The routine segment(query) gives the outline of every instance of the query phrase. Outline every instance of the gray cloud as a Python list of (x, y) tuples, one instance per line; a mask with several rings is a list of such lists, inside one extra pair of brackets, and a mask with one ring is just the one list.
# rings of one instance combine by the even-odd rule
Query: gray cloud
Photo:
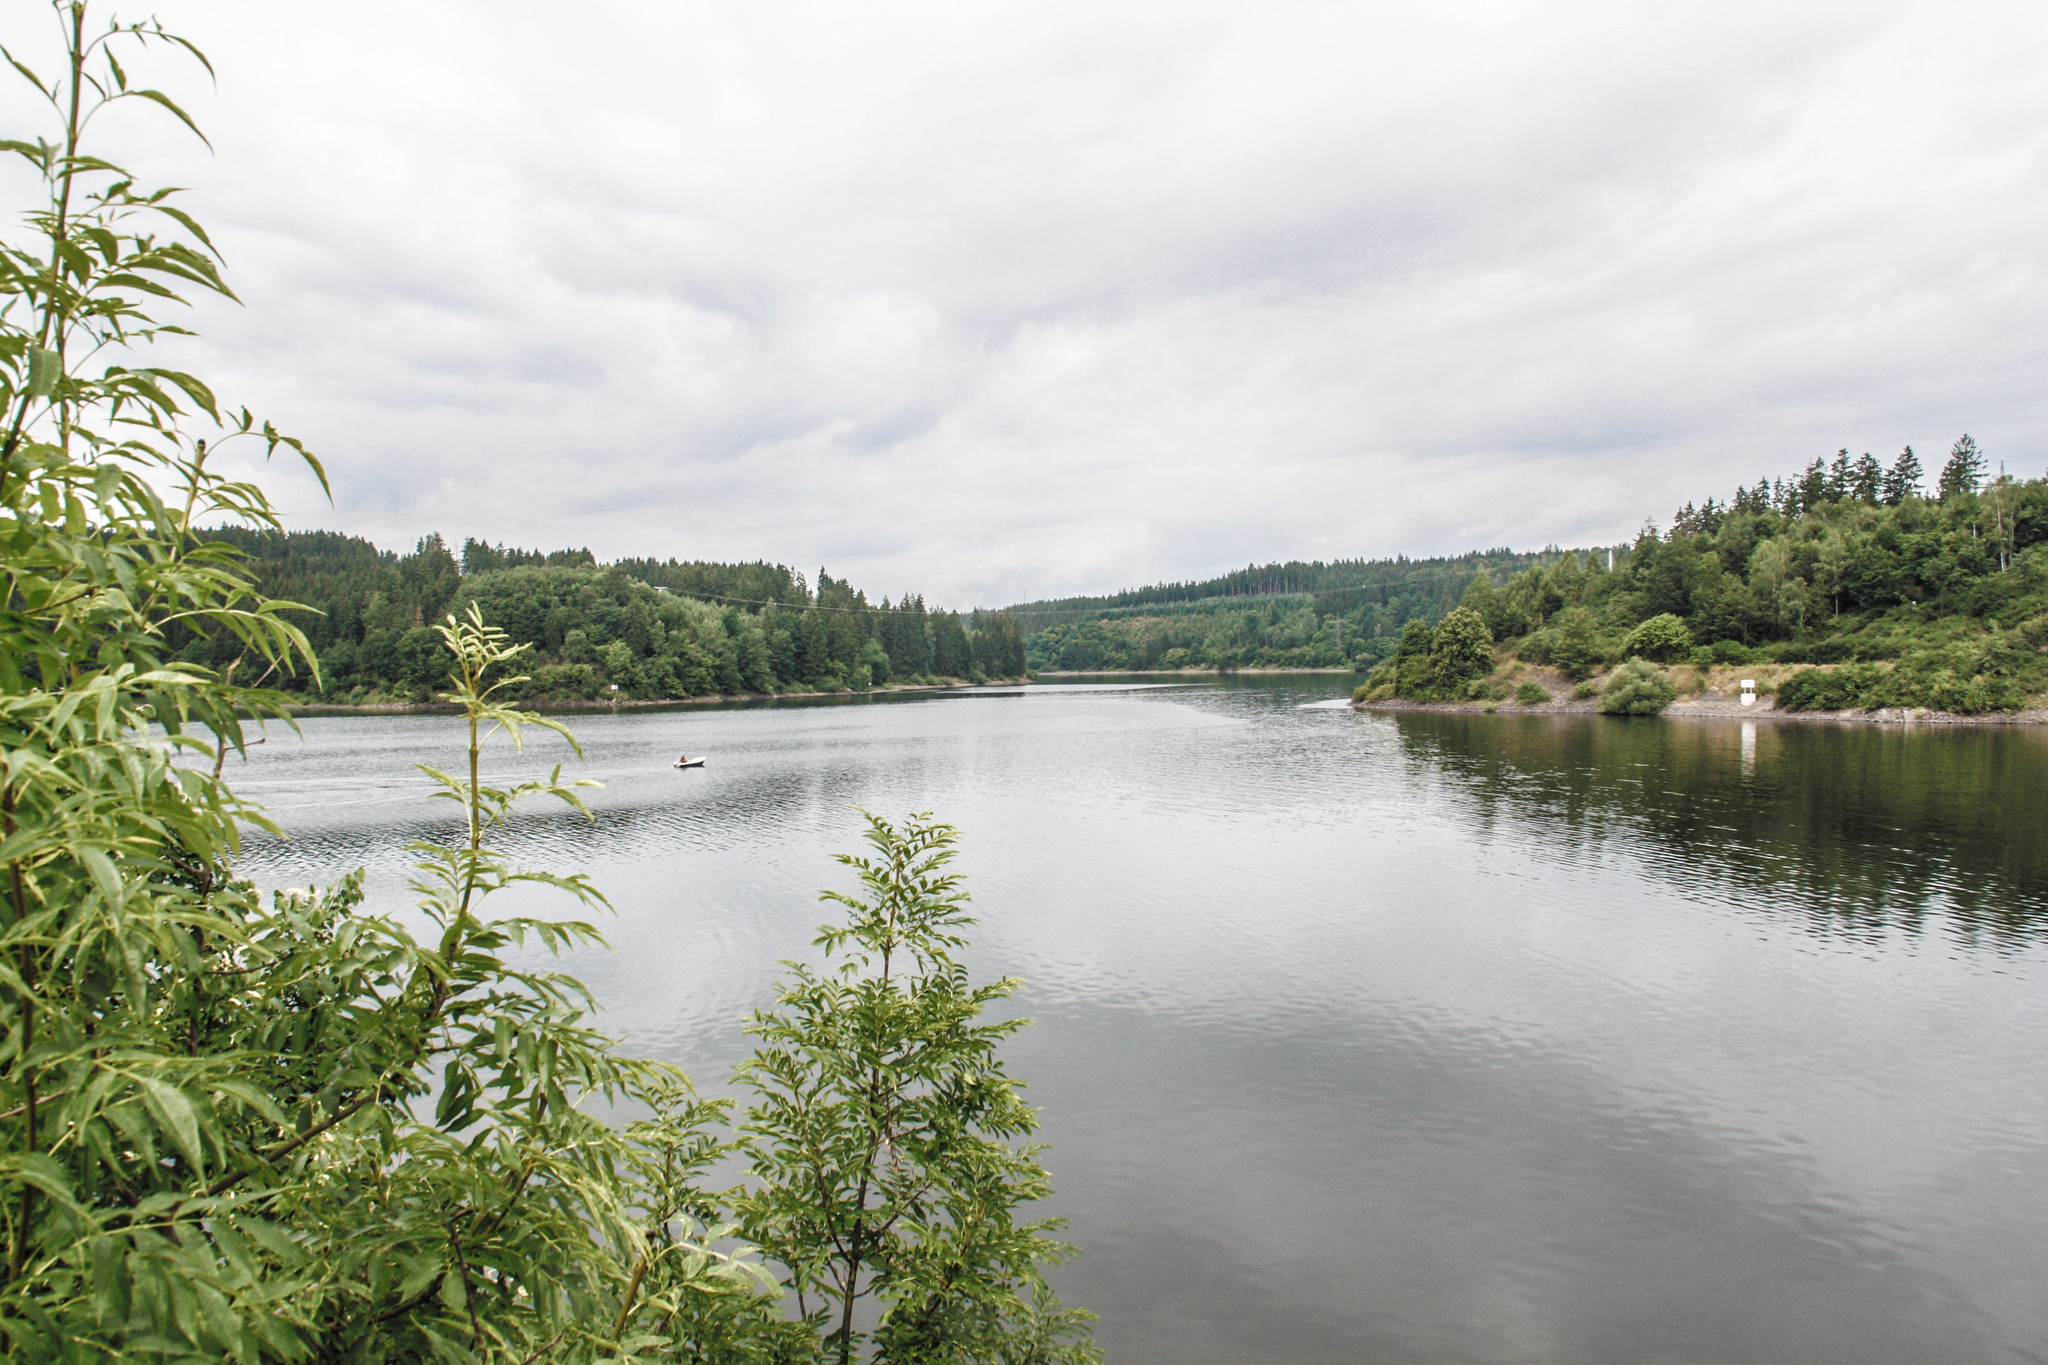
[(227, 250), (246, 309), (204, 308), (189, 362), (320, 449), (337, 478), (334, 509), (296, 474), (273, 475), (296, 524), (339, 526), (397, 544), (428, 530), (628, 553), (779, 558), (961, 605), (1199, 575), (1254, 560), (1616, 540), (1676, 505), (1836, 449), (1941, 451), (1964, 428), (2021, 473), (2041, 472), (2047, 99), (2037, 71), (2048, 15), (2023, 4), (1771, 6), (1216, 4), (632, 4), (265, 5), (189, 0), (164, 15), (211, 50), (222, 81), (192, 100), (219, 153), (214, 158), (124, 124), (135, 157), (182, 184)]

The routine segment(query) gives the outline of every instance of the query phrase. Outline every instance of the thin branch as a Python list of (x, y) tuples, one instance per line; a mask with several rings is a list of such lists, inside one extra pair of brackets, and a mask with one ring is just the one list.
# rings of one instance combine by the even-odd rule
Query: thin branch
[(648, 1265), (648, 1255), (644, 1250), (635, 1265), (612, 1335), (615, 1341), (622, 1336), (630, 1317), (637, 1293)]
[(549, 1352), (565, 1338), (568, 1330), (564, 1329), (542, 1346), (520, 1360), (519, 1365), (532, 1365)]
[(472, 1329), (473, 1340), (481, 1347), (483, 1343), (483, 1332), (474, 1307), (474, 1288), (458, 1235), (452, 1224), (449, 1229), (449, 1240), (455, 1256), (458, 1271), (462, 1278), (465, 1309)]

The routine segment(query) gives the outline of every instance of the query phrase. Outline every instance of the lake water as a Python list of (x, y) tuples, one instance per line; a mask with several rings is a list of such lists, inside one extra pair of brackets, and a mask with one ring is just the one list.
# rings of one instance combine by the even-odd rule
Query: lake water
[[(2048, 733), (1495, 715), (1366, 716), (1328, 704), (1351, 680), (1333, 674), (1168, 687), (1047, 686), (1000, 693), (580, 718), (597, 823), (537, 810), (514, 843), (537, 866), (590, 872), (616, 903), (608, 953), (573, 960), (635, 1051), (683, 1063), (711, 1090), (745, 1051), (742, 1016), (769, 1000), (779, 958), (810, 956), (818, 887), (846, 884), (828, 854), (857, 846), (859, 805), (892, 816), (929, 809), (957, 826), (980, 922), (968, 960), (978, 975), (1019, 974), (1034, 1024), (1006, 1052), (1042, 1115), (1060, 1212), (1085, 1255), (1056, 1278), (1065, 1297), (1098, 1313), (1111, 1362), (2048, 1362)], [(405, 840), (442, 831), (410, 763), (454, 764), (461, 736), (452, 717), (314, 719), (254, 750), (240, 777), (295, 837), (251, 846), (246, 868), (264, 884), (303, 883), (366, 864), (379, 904), (401, 904)], [(544, 737), (502, 772), (564, 756)], [(701, 772), (667, 766), (681, 750), (713, 756)]]

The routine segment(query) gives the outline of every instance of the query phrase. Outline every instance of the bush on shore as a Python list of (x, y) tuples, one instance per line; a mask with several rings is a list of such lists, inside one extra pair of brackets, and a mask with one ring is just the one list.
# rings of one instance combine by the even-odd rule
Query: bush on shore
[(1633, 658), (1613, 671), (1602, 690), (1597, 709), (1604, 714), (1631, 715), (1657, 715), (1676, 699), (1676, 689), (1663, 673), (1645, 659)]

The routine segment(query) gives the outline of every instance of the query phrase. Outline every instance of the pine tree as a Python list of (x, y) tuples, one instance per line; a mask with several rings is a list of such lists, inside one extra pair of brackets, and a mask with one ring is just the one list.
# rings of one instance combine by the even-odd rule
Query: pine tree
[(1885, 476), (1882, 489), (1882, 502), (1888, 506), (1898, 506), (1909, 496), (1918, 496), (1923, 475), (1922, 468), (1912, 448), (1907, 445)]
[(1958, 493), (1975, 493), (1982, 484), (1986, 461), (1973, 439), (1966, 433), (1953, 446), (1948, 460), (1941, 472), (1938, 483), (1938, 498), (1944, 502)]
[(1854, 481), (1854, 470), (1847, 448), (1841, 448), (1829, 465), (1826, 481), (1826, 498), (1830, 501), (1841, 501), (1850, 497)]
[(1810, 511), (1830, 498), (1826, 465), (1820, 458), (1815, 458), (1800, 477), (1796, 487), (1796, 503), (1791, 510), (1796, 514)]
[(1865, 452), (1855, 464), (1851, 478), (1851, 490), (1854, 497), (1867, 504), (1879, 503), (1883, 486), (1883, 472), (1879, 464), (1870, 453)]

